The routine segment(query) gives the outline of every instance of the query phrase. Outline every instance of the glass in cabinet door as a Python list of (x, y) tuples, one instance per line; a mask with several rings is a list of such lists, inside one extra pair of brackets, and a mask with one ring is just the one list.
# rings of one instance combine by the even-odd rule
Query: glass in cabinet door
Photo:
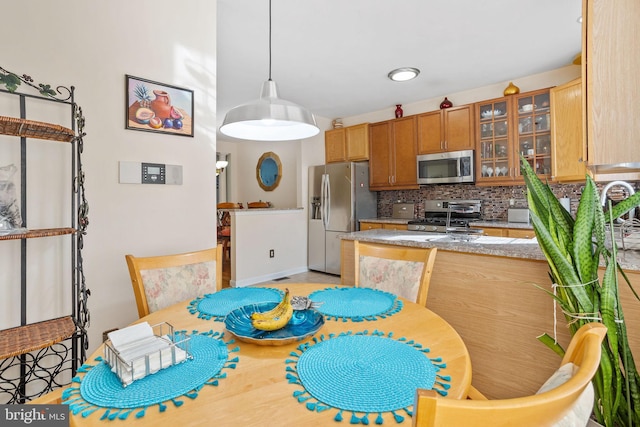
[(518, 113), (518, 146), (519, 154), (524, 156), (536, 173), (540, 175), (550, 175), (551, 167), (550, 140), (551, 142), (550, 129), (549, 98), (549, 92), (545, 92), (540, 94), (530, 96), (526, 96), (519, 98), (517, 107)]
[(480, 119), (479, 125), (480, 141), (480, 177), (485, 178), (491, 178), (503, 176), (507, 176), (509, 171), (509, 153), (507, 101), (500, 101), (480, 105), (479, 111)]

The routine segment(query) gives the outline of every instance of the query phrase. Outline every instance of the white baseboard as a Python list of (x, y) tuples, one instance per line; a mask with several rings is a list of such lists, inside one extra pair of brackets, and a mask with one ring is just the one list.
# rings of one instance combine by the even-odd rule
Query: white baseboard
[(309, 271), (307, 267), (303, 266), (283, 271), (276, 272), (261, 276), (257, 276), (241, 280), (240, 281), (230, 280), (230, 287), (244, 287), (264, 282), (271, 281), (284, 277), (296, 274), (304, 273)]

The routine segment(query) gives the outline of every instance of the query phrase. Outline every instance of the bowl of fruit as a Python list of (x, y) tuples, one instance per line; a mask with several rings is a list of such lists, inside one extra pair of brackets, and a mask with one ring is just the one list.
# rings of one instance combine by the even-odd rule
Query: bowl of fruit
[(261, 345), (269, 345), (273, 346), (290, 344), (307, 338), (318, 332), (324, 324), (324, 316), (313, 308), (301, 309), (294, 309), (291, 301), (288, 289), (280, 302), (262, 302), (245, 305), (233, 310), (227, 314), (224, 321), (226, 329), (241, 341)]

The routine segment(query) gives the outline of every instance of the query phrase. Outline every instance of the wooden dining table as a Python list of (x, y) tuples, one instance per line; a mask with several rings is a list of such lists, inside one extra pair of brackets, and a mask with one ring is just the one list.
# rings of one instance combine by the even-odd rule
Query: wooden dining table
[[(182, 398), (183, 404), (178, 408), (168, 402), (166, 410), (161, 411), (156, 408), (148, 408), (142, 417), (129, 416), (124, 420), (101, 420), (100, 411), (83, 417), (80, 413), (71, 416), (71, 426), (116, 426), (121, 424), (147, 426), (172, 426), (179, 427), (208, 425), (228, 427), (241, 426), (312, 426), (349, 425), (350, 421), (348, 417), (340, 422), (335, 421), (336, 410), (312, 411), (292, 395), (299, 386), (291, 383), (287, 377), (285, 360), (298, 348), (300, 342), (277, 346), (260, 345), (236, 340), (228, 346), (240, 349), (232, 355), (238, 356), (238, 362), (216, 386), (205, 386), (200, 389), (196, 398)], [(461, 399), (467, 396), (472, 374), (469, 354), (462, 339), (454, 329), (439, 316), (426, 308), (401, 298), (403, 304), (402, 309), (396, 313), (377, 320), (347, 321), (328, 318), (315, 336), (326, 336), (348, 332), (374, 331), (393, 332), (394, 337), (405, 337), (429, 348), (429, 355), (440, 357), (447, 365), (440, 373), (450, 378), (446, 398)], [(161, 322), (168, 322), (176, 328), (191, 331), (205, 331), (224, 332), (223, 339), (228, 340), (235, 338), (225, 328), (224, 322), (199, 317), (188, 310), (190, 301), (184, 301), (146, 316), (135, 323), (145, 321), (152, 325)], [(283, 290), (288, 287), (292, 295), (306, 296), (316, 291), (340, 286), (318, 283), (281, 284), (268, 284), (263, 287)], [(102, 344), (87, 360), (86, 364), (95, 364), (95, 358), (103, 355), (104, 349)], [(391, 414), (384, 413), (384, 425), (398, 425)], [(410, 417), (402, 424), (411, 425)]]

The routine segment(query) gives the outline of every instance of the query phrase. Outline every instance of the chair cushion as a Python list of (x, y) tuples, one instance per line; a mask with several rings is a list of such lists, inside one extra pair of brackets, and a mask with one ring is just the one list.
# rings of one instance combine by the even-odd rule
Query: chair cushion
[[(561, 420), (554, 424), (554, 427), (571, 427), (586, 426), (593, 411), (594, 399), (594, 391), (592, 383), (589, 383), (578, 399), (569, 413)], [(571, 378), (578, 369), (578, 367), (572, 363), (566, 363), (557, 370), (541, 387), (536, 394), (539, 394), (551, 390), (563, 384)]]
[(150, 312), (156, 311), (174, 304), (183, 301), (216, 291), (216, 268), (215, 261), (200, 263), (161, 269), (145, 270), (140, 271)]
[(367, 256), (360, 256), (359, 279), (359, 286), (377, 289), (387, 291), (408, 299), (412, 301), (416, 301), (424, 266), (422, 262), (396, 260), (392, 260)]

